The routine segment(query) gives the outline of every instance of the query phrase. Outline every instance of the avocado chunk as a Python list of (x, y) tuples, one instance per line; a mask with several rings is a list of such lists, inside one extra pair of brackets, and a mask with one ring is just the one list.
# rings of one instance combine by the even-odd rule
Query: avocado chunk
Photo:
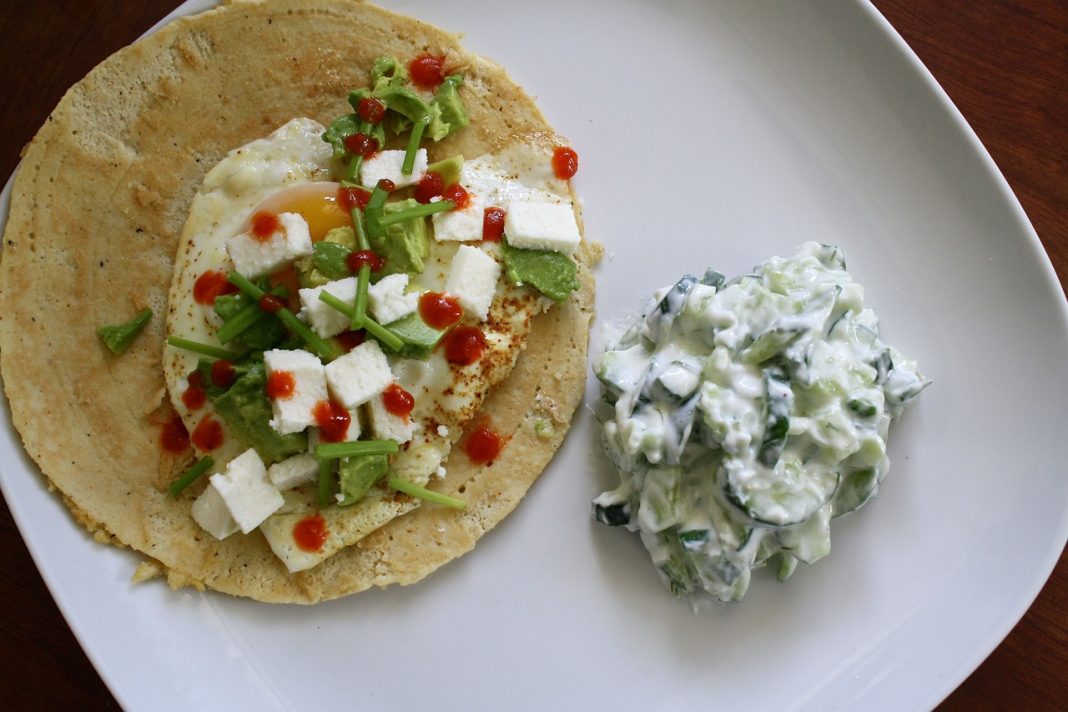
[(264, 365), (255, 363), (224, 393), (215, 398), (213, 403), (217, 412), (227, 425), (231, 434), (247, 447), (253, 447), (266, 464), (277, 462), (307, 449), (307, 436), (303, 433), (281, 435), (268, 424), (272, 416), (272, 407), (265, 393), (266, 375)]
[(459, 183), (464, 160), (463, 154), (459, 154), (428, 165), (427, 172), (434, 172), (441, 176), (444, 185), (447, 186), (452, 184)]
[(458, 90), (464, 80), (460, 74), (447, 76), (439, 87), (431, 104), (431, 110), (437, 108), (436, 117), (433, 113), (427, 132), (433, 141), (439, 141), (456, 130), (466, 127), (469, 123), (469, 119)]
[(321, 241), (314, 243), (312, 256), (299, 258), (295, 263), (301, 288), (321, 287), (331, 281), (344, 278), (350, 275), (346, 261), (348, 254), (356, 249), (356, 239), (352, 228), (340, 227), (330, 230)]
[(502, 247), (506, 277), (512, 283), (518, 285), (530, 285), (546, 296), (557, 302), (563, 301), (573, 291), (579, 287), (576, 277), (577, 268), (575, 262), (568, 256), (558, 252), (543, 250), (532, 250), (512, 247), (504, 240)]
[(339, 463), (339, 480), (341, 497), (338, 502), (339, 506), (347, 506), (355, 504), (364, 499), (372, 486), (385, 476), (389, 469), (387, 456), (376, 454), (342, 458)]
[[(424, 260), (429, 256), (430, 244), (426, 218), (417, 218), (390, 225), (379, 230), (368, 230), (368, 236), (372, 249), (379, 255), (385, 258), (385, 267), (372, 276), (376, 280), (387, 275), (397, 273), (413, 274), (423, 272), (425, 265)], [(414, 207), (419, 204), (412, 198), (405, 200), (386, 204), (383, 209), (386, 214)]]
[[(287, 332), (281, 321), (267, 312), (259, 312), (255, 317), (251, 324), (233, 338), (232, 342), (253, 350), (263, 350), (270, 349), (284, 339)], [(246, 309), (256, 304), (255, 300), (243, 293), (216, 296), (213, 308), (217, 315), (223, 319), (224, 325), (230, 320)], [(255, 282), (261, 289), (270, 290), (269, 279), (261, 278)]]
[(391, 332), (403, 340), (404, 344), (400, 351), (400, 355), (405, 358), (426, 359), (438, 344), (446, 332), (435, 329), (426, 324), (417, 311), (384, 326)]

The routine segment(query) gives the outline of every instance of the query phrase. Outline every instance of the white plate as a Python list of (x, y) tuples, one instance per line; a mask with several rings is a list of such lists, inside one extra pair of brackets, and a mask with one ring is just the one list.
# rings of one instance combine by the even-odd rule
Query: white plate
[(1021, 616), (1045, 580), (1068, 535), (1068, 439), (1060, 432), (1068, 399), (1066, 303), (1039, 242), (1000, 174), (947, 98), (885, 21), (865, 2), (543, 2), (518, 4), (397, 2), (397, 8), (466, 35), (467, 46), (506, 65), (580, 152), (588, 235), (605, 243), (608, 256), (599, 269), (599, 323), (614, 322), (638, 307), (647, 292), (708, 264), (731, 274), (811, 238), (840, 244), (883, 321), (886, 338), (920, 363), (935, 383), (898, 425), (890, 452), (896, 464), (879, 498), (862, 512), (834, 524), (834, 554), (782, 584), (760, 575), (743, 602), (697, 617), (661, 587), (636, 537), (595, 524), (588, 518), (589, 499), (612, 481), (588, 414), (581, 412), (562, 451), (517, 511), (465, 557), (412, 588), (372, 592), (313, 607), (273, 606), (128, 582), (137, 557), (95, 544), (80, 530), (25, 456), (8, 426), (0, 444), (3, 490), (42, 573), (80, 641), (121, 703), (130, 709), (392, 707), (410, 709), (635, 709), (840, 707), (897, 710), (932, 706), (966, 677)]

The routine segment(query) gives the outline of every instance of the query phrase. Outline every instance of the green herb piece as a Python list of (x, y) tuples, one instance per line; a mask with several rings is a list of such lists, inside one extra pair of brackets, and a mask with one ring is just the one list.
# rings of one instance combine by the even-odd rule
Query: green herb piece
[(333, 459), (364, 455), (381, 455), (394, 454), (399, 451), (398, 443), (393, 440), (362, 440), (337, 443), (320, 444), (316, 447), (315, 456), (320, 459)]
[(322, 140), (330, 144), (332, 148), (334, 159), (342, 160), (348, 152), (344, 144), (346, 138), (357, 133), (360, 121), (356, 113), (342, 115), (333, 121), (322, 135)]
[(214, 399), (213, 404), (217, 413), (227, 424), (229, 433), (245, 446), (254, 448), (266, 464), (280, 461), (291, 455), (307, 450), (307, 436), (303, 433), (279, 434), (269, 423), (273, 415), (271, 403), (266, 394), (266, 370), (262, 363), (251, 363), (244, 374), (238, 378), (228, 390)]
[(319, 460), (318, 467), (317, 490), (317, 503), (320, 509), (324, 508), (330, 504), (332, 489), (332, 464), (330, 460)]
[(466, 503), (462, 500), (436, 492), (424, 488), (397, 477), (390, 477), (388, 481), (389, 487), (415, 497), (438, 504), (462, 511), (466, 509)]
[[(363, 499), (374, 485), (389, 472), (388, 456), (379, 454), (342, 458), (339, 463), (339, 485), (341, 497), (337, 503), (341, 506), (349, 506), (357, 503)], [(325, 460), (321, 462), (330, 462)]]
[[(365, 315), (362, 326), (364, 330), (395, 352), (401, 351), (404, 345), (403, 339), (378, 323), (369, 316)], [(325, 291), (319, 293), (319, 299), (341, 313), (351, 318), (354, 313), (354, 307)]]
[(205, 456), (201, 458), (168, 486), (168, 491), (171, 497), (175, 498), (214, 465), (214, 459), (210, 456)]
[(352, 250), (342, 244), (322, 240), (313, 245), (312, 263), (315, 269), (331, 280), (341, 279), (348, 276), (349, 272), (346, 260)]
[(505, 240), (501, 242), (506, 277), (511, 283), (519, 285), (526, 284), (533, 287), (546, 296), (557, 302), (563, 301), (570, 293), (578, 288), (579, 284), (576, 277), (577, 269), (575, 262), (568, 256), (558, 252), (543, 250), (533, 250), (512, 247)]
[(413, 170), (416, 156), (422, 136), (430, 122), (430, 116), (428, 115), (417, 121), (414, 124), (407, 144), (404, 158), (402, 162), (401, 171), (402, 175), (411, 175)]
[(367, 264), (362, 264), (358, 272), (357, 281), (352, 314), (350, 320), (350, 330), (358, 330), (364, 327), (364, 325), (368, 318), (366, 314), (368, 299), (368, 292), (370, 281), (370, 266)]
[(152, 309), (146, 308), (136, 314), (133, 319), (121, 324), (99, 326), (96, 330), (98, 335), (104, 342), (107, 348), (114, 354), (120, 354), (126, 350), (132, 342), (140, 333), (153, 315)]
[[(321, 357), (328, 360), (335, 358), (337, 354), (330, 344), (313, 332), (290, 311), (286, 308), (282, 308), (274, 314), (292, 331), (296, 334)], [(229, 281), (258, 302), (265, 294), (264, 290), (260, 288), (245, 277), (236, 272), (232, 272), (227, 276)]]
[(420, 204), (414, 207), (391, 213), (384, 214), (379, 220), (380, 224), (384, 227), (409, 220), (428, 216), (437, 213), (446, 212), (455, 208), (455, 202), (448, 200), (441, 200), (441, 201), (424, 204)]
[(850, 399), (847, 404), (848, 408), (861, 417), (866, 418), (874, 416), (877, 412), (877, 407), (869, 401), (862, 399)]
[[(272, 348), (286, 336), (286, 332), (282, 324), (260, 308), (257, 301), (242, 293), (216, 296), (213, 310), (224, 320), (216, 335), (220, 342), (224, 344), (236, 341), (241, 345), (254, 350), (266, 350)], [(283, 299), (289, 295), (284, 287), (276, 287), (269, 293)], [(268, 287), (267, 278), (258, 280), (258, 285), (262, 290)]]
[(167, 343), (173, 346), (216, 359), (232, 359), (238, 357), (239, 354), (220, 347), (210, 345), (178, 337), (167, 337)]

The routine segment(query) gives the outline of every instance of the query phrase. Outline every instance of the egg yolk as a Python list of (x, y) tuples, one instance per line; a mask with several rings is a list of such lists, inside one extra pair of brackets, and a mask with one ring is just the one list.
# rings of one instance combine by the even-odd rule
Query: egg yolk
[(317, 242), (323, 239), (331, 229), (342, 227), (351, 227), (351, 219), (337, 202), (337, 195), (340, 185), (335, 182), (312, 182), (282, 189), (263, 200), (251, 213), (255, 214), (262, 211), (278, 214), (287, 212), (300, 214), (308, 223), (311, 240)]

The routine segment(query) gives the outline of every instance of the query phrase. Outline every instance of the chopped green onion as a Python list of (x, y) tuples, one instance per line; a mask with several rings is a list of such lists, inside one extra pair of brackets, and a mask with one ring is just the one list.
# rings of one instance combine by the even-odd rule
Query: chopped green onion
[(232, 359), (239, 354), (226, 349), (178, 337), (168, 337), (167, 341), (170, 345), (213, 358), (220, 359)]
[(427, 489), (397, 477), (391, 477), (388, 481), (389, 487), (409, 495), (428, 501), (462, 511), (466, 509), (466, 503), (462, 500)]
[[(400, 351), (404, 344), (403, 340), (370, 317), (365, 315), (362, 328), (395, 352)], [(324, 290), (320, 292), (319, 299), (336, 310), (351, 318), (354, 313), (354, 307)]]
[(358, 206), (353, 206), (350, 211), (350, 216), (353, 223), (353, 228), (357, 243), (358, 250), (367, 250), (371, 249), (370, 243), (367, 236), (365, 218), (363, 213)]
[(384, 227), (390, 225), (454, 209), (455, 203), (449, 200), (441, 200), (441, 201), (418, 205), (414, 207), (398, 211), (384, 215), (378, 218), (379, 224)]
[(142, 330), (154, 314), (150, 308), (145, 308), (139, 312), (130, 320), (121, 324), (100, 326), (96, 328), (97, 333), (111, 352), (118, 355), (124, 352)]
[[(265, 315), (256, 302), (245, 307), (225, 320), (218, 330), (216, 335), (220, 342), (225, 344), (235, 339)], [(288, 296), (287, 290), (282, 287), (276, 287), (269, 292), (273, 295), (282, 298)]]
[(354, 299), (353, 310), (350, 321), (350, 329), (354, 331), (363, 328), (366, 319), (366, 315), (368, 298), (368, 292), (370, 281), (370, 266), (367, 264), (362, 264), (358, 272), (356, 289)]
[(184, 490), (210, 469), (214, 464), (214, 459), (210, 456), (206, 456), (201, 458), (195, 463), (178, 478), (168, 486), (168, 491), (171, 496), (175, 498)]
[[(312, 331), (288, 309), (283, 307), (274, 314), (292, 331), (324, 359), (331, 360), (338, 355), (331, 345)], [(266, 293), (245, 277), (236, 272), (231, 272), (228, 276), (228, 280), (243, 292), (258, 302)]]
[(343, 183), (358, 184), (358, 177), (363, 159), (362, 155), (356, 154), (349, 163)]
[(318, 475), (317, 500), (320, 509), (325, 508), (330, 502), (330, 498), (332, 487), (332, 482), (331, 478), (332, 470), (331, 461), (328, 459), (319, 460)]
[(359, 455), (394, 454), (399, 451), (398, 442), (391, 440), (365, 440), (363, 441), (353, 441), (337, 443), (321, 444), (316, 447), (315, 456), (320, 459), (334, 459)]
[(411, 175), (413, 171), (416, 156), (422, 136), (431, 119), (430, 115), (426, 115), (413, 125), (402, 164), (401, 169), (402, 175)]
[(381, 210), (385, 202), (389, 195), (388, 191), (381, 187), (380, 182), (373, 189), (366, 205), (365, 212), (370, 211)]

